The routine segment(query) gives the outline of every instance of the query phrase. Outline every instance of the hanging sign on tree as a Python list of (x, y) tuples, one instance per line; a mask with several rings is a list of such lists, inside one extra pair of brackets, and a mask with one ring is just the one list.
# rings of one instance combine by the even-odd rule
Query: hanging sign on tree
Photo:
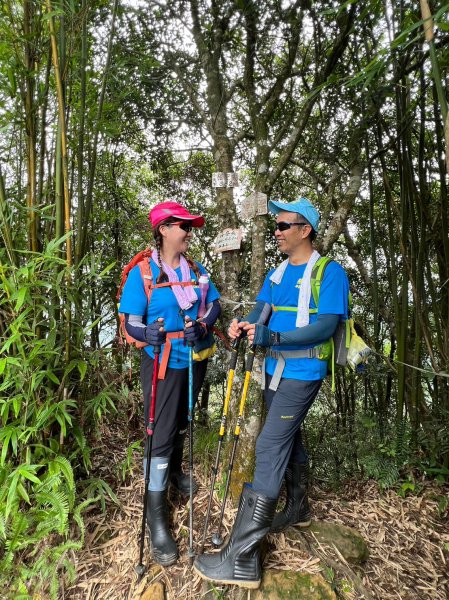
[(259, 215), (264, 215), (268, 213), (268, 195), (262, 192), (254, 192), (256, 199), (255, 197), (256, 214)]
[(242, 230), (239, 228), (235, 229), (227, 228), (218, 234), (214, 241), (213, 250), (216, 253), (220, 253), (232, 250), (239, 249), (241, 245), (242, 235)]
[(234, 173), (232, 172), (228, 173), (220, 172), (212, 173), (212, 187), (217, 188), (234, 188), (239, 186), (239, 180), (238, 173)]
[(263, 215), (268, 213), (267, 204), (267, 194), (260, 192), (254, 192), (249, 195), (245, 197), (241, 205), (241, 219), (249, 219), (253, 218), (258, 215)]

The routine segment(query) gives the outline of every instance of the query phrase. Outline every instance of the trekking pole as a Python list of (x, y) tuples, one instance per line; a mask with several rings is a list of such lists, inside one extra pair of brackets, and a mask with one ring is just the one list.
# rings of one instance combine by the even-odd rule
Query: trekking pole
[(220, 533), (227, 497), (229, 490), (234, 461), (242, 423), (244, 410), (254, 358), (255, 350), (255, 346), (251, 345), (246, 359), (245, 372), (245, 377), (241, 397), (238, 416), (234, 433), (234, 440), (229, 464), (227, 474), (227, 478), (224, 497), (223, 499), (219, 523), (217, 532), (212, 537), (212, 544), (217, 548), (223, 544), (223, 539)]
[(189, 493), (190, 497), (189, 508), (189, 546), (188, 555), (192, 565), (195, 554), (193, 547), (193, 343), (189, 343), (188, 381), (189, 390), (188, 401), (189, 442), (189, 484), (190, 488)]
[(217, 475), (219, 462), (223, 440), (227, 429), (227, 419), (234, 377), (238, 354), (239, 345), (241, 340), (241, 336), (233, 340), (231, 347), (231, 355), (227, 386), (223, 409), (219, 434), (217, 452), (214, 466), (212, 470), (212, 478), (208, 504), (201, 545), (199, 550), (199, 554), (203, 553), (209, 520), (214, 488)]
[(148, 490), (150, 479), (150, 469), (155, 413), (159, 367), (160, 344), (154, 347), (154, 356), (152, 380), (151, 395), (148, 424), (146, 428), (146, 455), (145, 478), (145, 486), (143, 504), (143, 510), (140, 543), (139, 563), (135, 568), (139, 582), (145, 572), (146, 568), (143, 564), (143, 558), (145, 535), (146, 516), (148, 500)]

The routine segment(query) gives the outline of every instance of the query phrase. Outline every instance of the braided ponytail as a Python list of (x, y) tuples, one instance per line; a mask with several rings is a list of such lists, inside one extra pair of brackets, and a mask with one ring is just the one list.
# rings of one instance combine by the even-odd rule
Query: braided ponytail
[(197, 281), (198, 282), (200, 275), (201, 275), (197, 264), (192, 258), (187, 255), (185, 255), (186, 260), (189, 266), (193, 271), (196, 277)]
[(160, 223), (153, 231), (153, 235), (155, 242), (156, 249), (160, 271), (156, 281), (157, 284), (161, 283), (165, 281), (168, 281), (168, 277), (163, 268), (161, 256), (160, 254), (162, 245), (162, 236), (160, 232)]

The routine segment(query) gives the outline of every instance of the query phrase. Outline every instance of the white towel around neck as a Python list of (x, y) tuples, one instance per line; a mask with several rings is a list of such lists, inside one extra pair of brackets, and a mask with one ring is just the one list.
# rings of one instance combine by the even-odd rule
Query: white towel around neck
[[(314, 250), (307, 263), (305, 271), (301, 282), (300, 291), (298, 297), (298, 309), (296, 321), (296, 327), (302, 327), (309, 324), (309, 308), (311, 292), (311, 276), (312, 270), (320, 255), (316, 250)], [(289, 263), (289, 259), (285, 259), (279, 266), (270, 277), (270, 280), (277, 284), (281, 283), (284, 273)]]

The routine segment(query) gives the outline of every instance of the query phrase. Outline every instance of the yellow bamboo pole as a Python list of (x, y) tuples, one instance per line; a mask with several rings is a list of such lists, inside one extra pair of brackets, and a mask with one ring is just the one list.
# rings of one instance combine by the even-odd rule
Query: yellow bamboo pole
[(25, 106), (26, 129), (27, 161), (27, 173), (28, 171), (27, 192), (28, 224), (29, 248), (34, 252), (38, 252), (38, 246), (37, 219), (36, 210), (36, 126), (34, 101), (35, 79), (34, 75), (35, 69), (35, 60), (32, 37), (33, 33), (32, 25), (33, 21), (32, 5), (28, 0), (24, 0), (23, 5), (23, 11), (24, 17), (23, 22), (25, 37), (25, 56), (26, 78)]
[(449, 114), (448, 107), (441, 79), (439, 67), (435, 50), (434, 39), (433, 17), (429, 5), (428, 0), (420, 0), (421, 14), (423, 22), (424, 35), (429, 47), (429, 51), (434, 81), (440, 106), (443, 122), (446, 150), (446, 169), (449, 174)]
[[(52, 13), (51, 0), (46, 0), (47, 9), (49, 16), (48, 20), (49, 24), (52, 53), (52, 58), (54, 67), (58, 102), (58, 112), (60, 123), (61, 146), (63, 173), (64, 212), (65, 230), (66, 235), (71, 231), (70, 214), (70, 203), (69, 186), (68, 167), (67, 144), (64, 96), (59, 63), (59, 59), (55, 29), (54, 19)], [(72, 254), (71, 239), (69, 235), (66, 241), (66, 258), (68, 267), (72, 266)]]
[[(49, 25), (53, 63), (54, 67), (58, 104), (58, 111), (62, 160), (63, 182), (64, 206), (65, 233), (69, 234), (71, 230), (70, 217), (70, 204), (69, 185), (68, 168), (67, 145), (64, 95), (60, 70), (59, 59), (55, 28), (54, 18), (52, 12), (51, 0), (46, 0), (46, 4), (49, 18), (48, 21)], [(67, 286), (67, 296), (65, 300), (65, 313), (66, 321), (65, 332), (66, 336), (65, 343), (65, 356), (67, 363), (70, 358), (71, 320), (71, 311), (70, 300), (68, 291), (71, 284), (70, 269), (72, 265), (72, 251), (71, 236), (68, 235), (66, 241)]]

